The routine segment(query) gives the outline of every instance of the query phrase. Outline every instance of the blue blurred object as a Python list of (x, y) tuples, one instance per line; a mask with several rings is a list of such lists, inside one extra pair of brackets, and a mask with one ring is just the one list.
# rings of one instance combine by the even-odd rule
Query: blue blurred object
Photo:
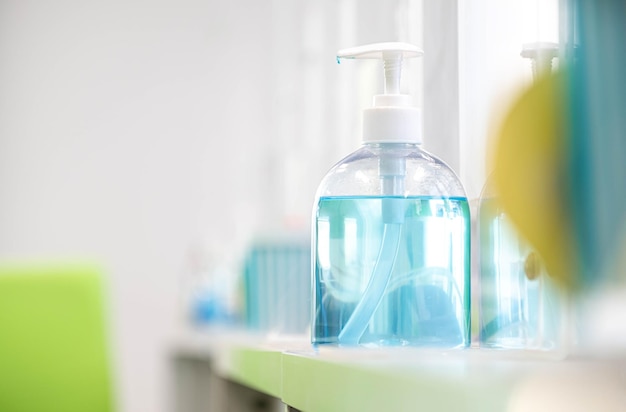
[(230, 312), (225, 297), (208, 288), (207, 290), (200, 292), (192, 303), (191, 313), (194, 323), (199, 324), (215, 323), (224, 324), (230, 324), (234, 323), (236, 318), (233, 313)]
[(245, 259), (244, 277), (245, 301), (245, 318), (246, 326), (252, 330), (265, 333), (292, 335), (299, 335), (307, 333), (310, 324), (311, 256), (310, 240), (306, 237), (292, 238), (258, 241), (251, 245)]

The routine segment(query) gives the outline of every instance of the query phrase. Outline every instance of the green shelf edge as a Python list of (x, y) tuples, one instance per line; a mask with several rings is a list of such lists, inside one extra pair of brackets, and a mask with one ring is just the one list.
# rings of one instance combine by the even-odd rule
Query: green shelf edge
[(461, 411), (500, 412), (506, 409), (511, 389), (512, 377), (501, 373), (498, 379), (482, 374), (478, 376), (470, 376), (473, 368), (467, 368), (465, 372), (458, 373), (457, 364), (438, 372), (431, 369), (421, 370), (418, 363), (405, 368), (400, 367), (396, 364), (366, 364), (361, 365), (351, 362), (317, 359), (313, 357), (284, 353), (283, 358), (283, 377), (282, 400), (289, 405), (303, 411), (322, 412), (357, 411), (361, 412), (430, 410), (435, 411)]
[(277, 398), (282, 398), (282, 351), (238, 347), (231, 350), (229, 354), (229, 378), (244, 385)]
[(276, 398), (297, 409), (309, 412), (343, 412), (356, 411), (363, 412), (387, 410), (404, 411), (422, 410), (499, 412), (507, 409), (515, 382), (524, 376), (518, 367), (502, 367), (501, 363), (473, 359), (466, 350), (450, 357), (440, 354), (431, 355), (421, 352), (407, 352), (404, 360), (401, 355), (375, 351), (362, 352), (356, 355), (343, 357), (342, 350), (319, 354), (311, 349), (300, 352), (279, 349), (237, 346), (228, 349), (223, 355), (228, 358), (226, 375), (229, 379)]

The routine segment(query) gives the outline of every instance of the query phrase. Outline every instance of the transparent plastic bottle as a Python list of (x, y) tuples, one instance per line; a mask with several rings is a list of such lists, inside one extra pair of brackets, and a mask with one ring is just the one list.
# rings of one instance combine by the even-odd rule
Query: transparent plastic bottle
[[(479, 343), (481, 347), (503, 349), (535, 349), (544, 350), (557, 348), (563, 339), (567, 322), (564, 296), (546, 271), (539, 255), (520, 234), (499, 202), (491, 175), (487, 180), (482, 192), (478, 212), (478, 226), (480, 250), (480, 280)], [(521, 56), (532, 60), (533, 78), (551, 72), (552, 62), (558, 51), (558, 45), (551, 43), (534, 43), (524, 45)]]
[[(470, 341), (470, 250), (470, 220), (468, 202), (462, 185), (453, 171), (442, 161), (420, 148), (419, 122), (397, 126), (404, 120), (419, 114), (416, 109), (398, 105), (400, 99), (388, 99), (389, 86), (387, 82), (386, 95), (376, 96), (374, 108), (366, 110), (364, 118), (364, 142), (360, 148), (336, 164), (323, 179), (317, 191), (313, 220), (313, 302), (312, 343), (318, 344), (361, 345), (404, 345), (442, 347), (466, 347)], [(371, 44), (363, 53), (370, 58), (381, 57), (380, 49), (397, 51), (402, 58), (413, 50), (408, 44)], [(406, 114), (394, 114), (392, 120), (377, 120), (377, 116), (386, 116), (395, 109)], [(352, 50), (344, 54), (353, 57), (363, 57)], [(390, 54), (381, 53), (387, 64)]]
[(491, 179), (488, 179), (481, 195), (478, 217), (480, 246), (480, 300), (479, 343), (481, 347), (503, 349), (552, 349), (557, 347), (562, 327), (563, 298), (560, 292), (546, 271), (538, 254), (518, 232), (499, 203)]

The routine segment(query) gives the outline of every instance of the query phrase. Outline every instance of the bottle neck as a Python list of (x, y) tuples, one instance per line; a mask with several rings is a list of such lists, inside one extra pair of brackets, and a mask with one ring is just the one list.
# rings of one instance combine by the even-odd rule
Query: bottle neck
[(399, 142), (373, 142), (363, 141), (362, 146), (371, 148), (388, 149), (421, 149), (421, 143)]

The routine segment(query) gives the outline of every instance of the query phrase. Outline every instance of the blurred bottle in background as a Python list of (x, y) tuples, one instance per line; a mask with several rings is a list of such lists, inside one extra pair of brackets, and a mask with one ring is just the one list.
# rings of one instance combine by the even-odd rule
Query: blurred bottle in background
[(184, 271), (182, 290), (182, 303), (185, 322), (196, 326), (209, 324), (230, 325), (235, 325), (240, 318), (237, 300), (237, 277), (232, 264), (230, 264), (226, 254), (219, 253), (217, 247), (210, 247), (195, 245), (190, 248), (187, 255)]

